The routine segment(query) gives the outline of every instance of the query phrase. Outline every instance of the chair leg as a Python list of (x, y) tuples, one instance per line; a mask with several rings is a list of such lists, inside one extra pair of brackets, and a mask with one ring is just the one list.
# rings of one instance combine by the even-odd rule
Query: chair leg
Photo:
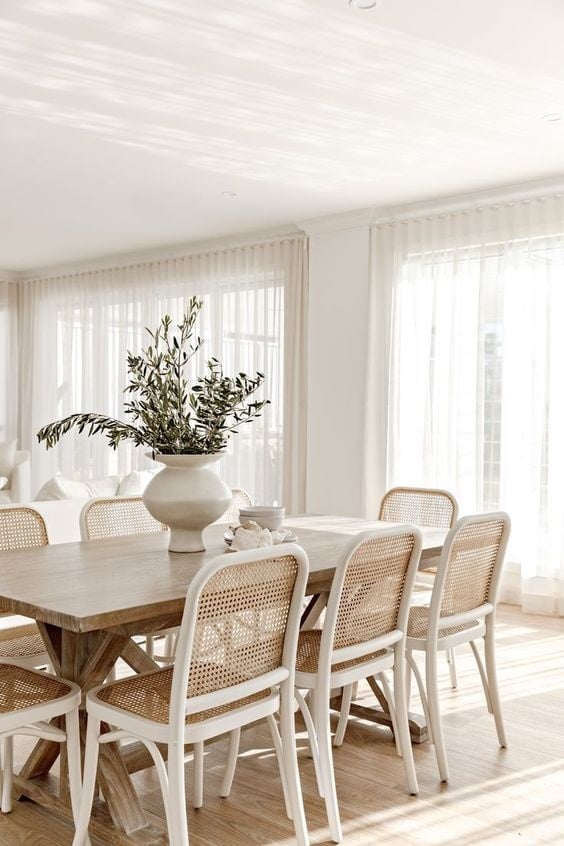
[(486, 633), (484, 638), (485, 646), (485, 655), (486, 669), (491, 702), (499, 743), (502, 748), (507, 748), (507, 741), (503, 721), (497, 676), (494, 633), (495, 625), (495, 619), (493, 613), (486, 618)]
[(164, 647), (164, 654), (168, 660), (169, 664), (174, 662), (174, 658), (176, 646), (177, 635), (172, 633), (165, 636)]
[(329, 714), (328, 700), (316, 695), (317, 712), (315, 722), (319, 751), (320, 770), (331, 838), (335, 843), (340, 843), (342, 839), (342, 834), (334, 774)]
[(394, 698), (387, 678), (384, 672), (378, 673), (377, 678), (381, 685), (386, 700), (388, 711), (392, 724), (392, 731), (397, 753), (401, 758), (402, 754), (401, 745), (399, 741)]
[(66, 732), (67, 738), (66, 742), (67, 750), (68, 775), (72, 814), (76, 826), (79, 820), (80, 804), (82, 787), (79, 721), (78, 710), (73, 710), (65, 715)]
[(1, 810), (2, 813), (9, 813), (12, 809), (12, 794), (13, 772), (13, 736), (8, 736), (1, 741), (0, 748), (0, 754), (2, 765), (2, 779)]
[(317, 740), (317, 735), (312, 716), (303, 696), (297, 688), (295, 691), (295, 697), (305, 722), (310, 748), (312, 760), (313, 759), (319, 796), (322, 798), (324, 797), (324, 788), (321, 775), (319, 760), (319, 750)]
[(493, 709), (487, 676), (484, 666), (482, 661), (475, 641), (470, 641), (470, 645), (478, 668), (487, 704), (488, 712), (493, 715)]
[(203, 784), (204, 762), (204, 742), (197, 742), (193, 744), (193, 792), (194, 796), (193, 803), (193, 807), (199, 810), (203, 805)]
[(446, 651), (446, 656), (449, 670), (451, 685), (452, 689), (458, 689), (458, 684), (457, 673), (455, 659), (455, 653), (454, 648), (451, 648)]
[(349, 716), (353, 692), (353, 684), (349, 684), (344, 687), (342, 693), (340, 714), (337, 729), (333, 741), (333, 745), (337, 747), (341, 746), (343, 742)]
[(402, 642), (396, 649), (393, 676), (393, 682), (395, 706), (395, 728), (397, 741), (403, 761), (408, 788), (410, 795), (417, 795), (419, 791), (414, 761), (413, 752), (409, 728), (406, 690), (405, 686), (406, 678), (406, 664), (404, 643)]
[(96, 719), (89, 715), (87, 725), (87, 729), (83, 779), (79, 812), (72, 846), (85, 846), (88, 834), (88, 829), (95, 789), (99, 748), (100, 720)]
[(426, 650), (426, 677), (427, 697), (429, 717), (439, 772), (440, 780), (444, 782), (448, 781), (448, 766), (442, 728), (440, 713), (437, 667), (437, 652), (436, 645), (431, 642)]
[(406, 662), (415, 677), (422, 705), (428, 736), (429, 742), (433, 744), (432, 729), (430, 719), (426, 692), (422, 677), (416, 662), (411, 651), (406, 651)]
[[(184, 744), (170, 743), (168, 747), (168, 763), (167, 767), (169, 784), (167, 808), (167, 821), (169, 840), (169, 846), (189, 846), (188, 827), (186, 808), (184, 767)], [(203, 752), (203, 743), (194, 743), (194, 752), (196, 761), (196, 750), (199, 746)]]
[(240, 741), (241, 729), (239, 727), (230, 732), (228, 753), (225, 771), (220, 794), (221, 797), (227, 798), (230, 794), (236, 767)]
[(284, 682), (280, 689), (280, 729), (284, 763), (285, 777), (296, 837), (297, 846), (309, 846), (309, 838), (306, 824), (297, 757), (295, 730), (294, 705), (293, 687), (288, 682)]
[(154, 659), (154, 639), (153, 635), (147, 634), (145, 644), (145, 650), (147, 654), (150, 658)]
[(279, 767), (280, 775), (287, 817), (292, 821), (292, 810), (288, 793), (284, 763), (282, 743), (275, 717), (272, 715), (267, 716), (267, 722), (269, 726), (274, 747)]

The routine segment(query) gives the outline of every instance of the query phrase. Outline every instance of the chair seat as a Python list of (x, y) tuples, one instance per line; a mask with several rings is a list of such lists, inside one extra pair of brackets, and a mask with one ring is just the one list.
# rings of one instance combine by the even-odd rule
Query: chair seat
[[(411, 607), (409, 615), (407, 637), (422, 639), (427, 638), (427, 633), (429, 614), (430, 610), (429, 606), (418, 606)], [(439, 639), (461, 632), (469, 630), (481, 624), (479, 620), (471, 620), (471, 621), (455, 626), (439, 630), (438, 635)]]
[[(173, 671), (173, 666), (152, 673), (137, 675), (105, 685), (97, 691), (96, 698), (103, 703), (149, 720), (168, 725)], [(230, 703), (187, 716), (185, 723), (196, 723), (226, 714), (269, 697), (271, 693), (270, 688)], [(233, 678), (233, 684), (243, 680)]]
[(72, 692), (73, 686), (46, 674), (35, 672), (16, 665), (0, 663), (0, 713), (5, 714), (52, 702), (65, 696)]
[(4, 658), (32, 658), (35, 656), (40, 656), (46, 653), (44, 642), (35, 624), (33, 623), (6, 629), (0, 631), (0, 661)]
[[(296, 666), (297, 672), (317, 674), (319, 659), (322, 630), (313, 629), (311, 630), (301, 631), (299, 635)], [(331, 668), (332, 672), (340, 672), (371, 661), (385, 655), (388, 651), (384, 649), (379, 651), (353, 659), (333, 665)]]

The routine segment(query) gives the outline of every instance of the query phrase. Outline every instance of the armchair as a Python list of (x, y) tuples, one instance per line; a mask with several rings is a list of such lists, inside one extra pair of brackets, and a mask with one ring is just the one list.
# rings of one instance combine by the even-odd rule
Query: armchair
[(8, 482), (6, 486), (0, 490), (0, 504), (28, 502), (31, 500), (31, 464), (29, 451), (16, 451), (15, 454), (14, 464), (8, 477)]

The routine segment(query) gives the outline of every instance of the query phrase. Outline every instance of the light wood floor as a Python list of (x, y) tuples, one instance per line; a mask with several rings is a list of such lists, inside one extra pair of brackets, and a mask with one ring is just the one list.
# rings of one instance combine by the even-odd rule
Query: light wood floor
[[(507, 751), (498, 748), (492, 719), (486, 711), (477, 672), (468, 648), (458, 649), (459, 690), (451, 691), (443, 663), (442, 696), (445, 732), (451, 773), (449, 785), (439, 785), (433, 749), (427, 744), (414, 747), (421, 794), (416, 798), (406, 796), (401, 761), (396, 756), (389, 732), (351, 720), (343, 746), (335, 752), (335, 769), (345, 844), (352, 846), (446, 846), (564, 844), (564, 735), (562, 717), (564, 710), (564, 620), (527, 616), (508, 606), (500, 608), (498, 635), (499, 671), (509, 745)], [(231, 797), (227, 801), (218, 797), (226, 745), (223, 739), (209, 746), (206, 756), (205, 805), (200, 811), (189, 810), (191, 846), (285, 846), (293, 843), (293, 830), (284, 813), (279, 779), (267, 732), (260, 725), (244, 731), (240, 760)], [(11, 814), (0, 818), (0, 846), (65, 846), (72, 841), (71, 827), (29, 802), (19, 802)], [(303, 732), (300, 736), (300, 767), (311, 844), (329, 844), (323, 804), (316, 793), (312, 761), (307, 757)], [(164, 828), (162, 803), (153, 771), (137, 774), (137, 785), (152, 823)], [(21, 762), (28, 746), (23, 740), (16, 748)], [(190, 797), (190, 764), (186, 765)], [(101, 841), (93, 839), (92, 846), (106, 846)], [(369, 700), (369, 689), (360, 692)]]

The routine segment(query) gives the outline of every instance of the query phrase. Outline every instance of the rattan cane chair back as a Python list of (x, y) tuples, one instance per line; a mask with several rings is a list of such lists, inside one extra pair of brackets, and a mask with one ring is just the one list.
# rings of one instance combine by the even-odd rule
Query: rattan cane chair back
[(396, 487), (391, 489), (384, 495), (380, 508), (379, 519), (392, 522), (404, 522), (423, 526), (439, 528), (451, 528), (456, 521), (458, 514), (458, 505), (454, 496), (447, 491), (439, 489), (430, 489), (406, 487)]
[(416, 537), (408, 531), (385, 536), (373, 535), (356, 547), (346, 564), (340, 599), (336, 616), (333, 646), (338, 649), (365, 642), (394, 631), (397, 627), (398, 615), (403, 594), (406, 576)]
[(48, 538), (45, 523), (42, 516), (34, 509), (29, 507), (14, 506), (0, 509), (0, 551), (11, 551), (44, 546), (48, 544)]
[(110, 498), (97, 498), (88, 501), (81, 512), (80, 521), (81, 533), (83, 540), (100, 540), (108, 538), (142, 534), (154, 534), (164, 531), (167, 527), (153, 518), (146, 509), (141, 497), (114, 497)]
[(288, 616), (298, 569), (296, 558), (292, 555), (231, 566), (220, 570), (209, 580), (199, 597), (190, 666), (188, 696), (199, 696), (261, 676), (281, 666)]
[(504, 536), (508, 530), (508, 522), (505, 515), (496, 515), (493, 519), (486, 521), (466, 522), (456, 533), (444, 565), (446, 572), (444, 579), (440, 611), (441, 618), (466, 612), (478, 608), (488, 602), (495, 604), (497, 590), (492, 591), (492, 586), (497, 587), (496, 566), (500, 567), (503, 561), (500, 549)]
[(239, 523), (239, 509), (242, 507), (247, 507), (252, 505), (252, 500), (248, 493), (244, 490), (239, 488), (234, 488), (232, 491), (232, 501), (226, 512), (221, 517), (218, 522)]

